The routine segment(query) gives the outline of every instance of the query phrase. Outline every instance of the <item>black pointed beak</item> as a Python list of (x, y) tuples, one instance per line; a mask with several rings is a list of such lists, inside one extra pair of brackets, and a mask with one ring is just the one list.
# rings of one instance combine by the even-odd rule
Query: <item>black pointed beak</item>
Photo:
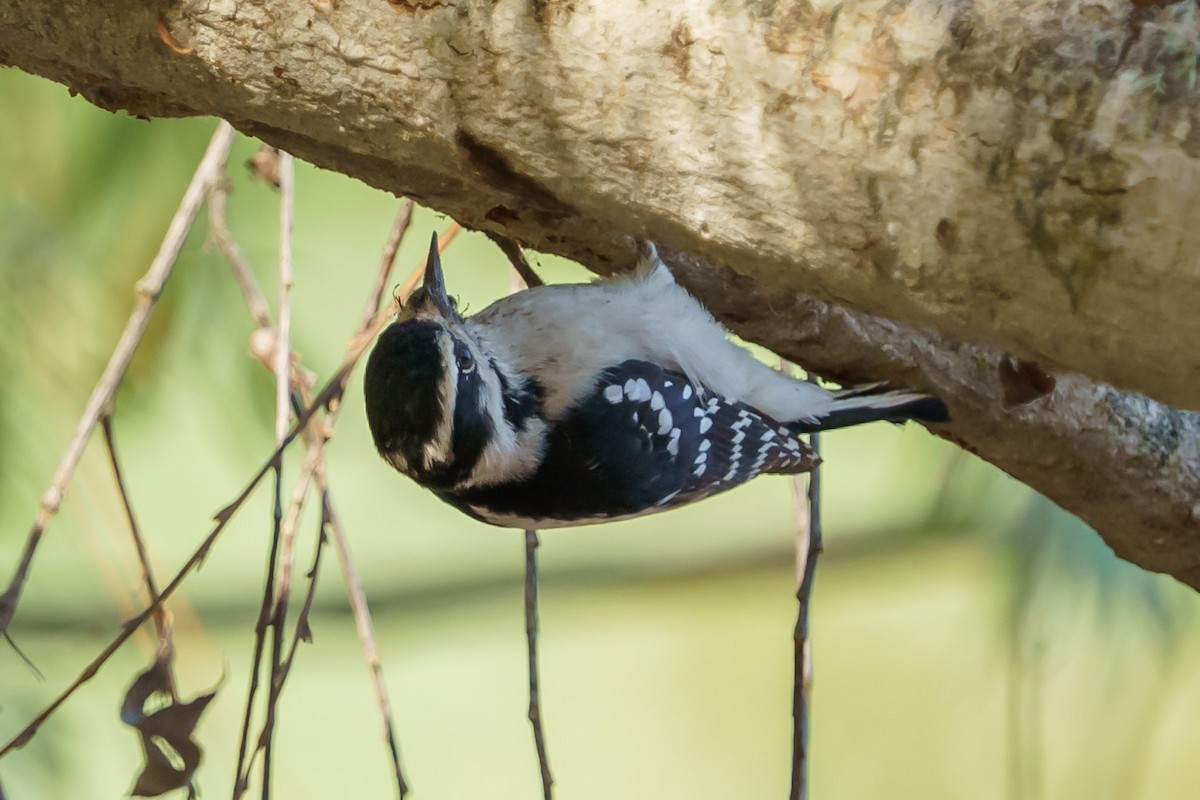
[(447, 294), (440, 260), (438, 236), (436, 232), (432, 235), (431, 245), (426, 265), (424, 279), (424, 287), (428, 298), (443, 316), (451, 317), (458, 316), (455, 308)]

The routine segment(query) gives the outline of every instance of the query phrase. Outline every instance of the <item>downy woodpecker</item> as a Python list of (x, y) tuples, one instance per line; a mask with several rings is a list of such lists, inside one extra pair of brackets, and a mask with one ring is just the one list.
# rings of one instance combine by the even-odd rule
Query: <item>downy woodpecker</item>
[(542, 529), (624, 519), (681, 506), (739, 485), (762, 473), (789, 474), (810, 471), (819, 461), (796, 435), (877, 420), (941, 422), (948, 418), (943, 403), (930, 395), (868, 386), (833, 392), (773, 370), (736, 345), (699, 302), (677, 284), (651, 244), (644, 244), (636, 273), (589, 284), (543, 286), (515, 293), (464, 319), (446, 292), (435, 234), (423, 282), (373, 348), (365, 373), (366, 412), (376, 448), (386, 461), (460, 511), (495, 526)]

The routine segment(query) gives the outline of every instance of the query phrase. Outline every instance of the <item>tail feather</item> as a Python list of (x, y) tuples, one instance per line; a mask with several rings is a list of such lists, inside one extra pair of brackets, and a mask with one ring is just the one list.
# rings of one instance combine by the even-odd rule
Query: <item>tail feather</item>
[(943, 402), (934, 396), (908, 391), (887, 391), (883, 384), (872, 384), (865, 386), (855, 387), (836, 393), (834, 400), (827, 411), (814, 419), (803, 419), (788, 423), (788, 428), (795, 434), (830, 430), (875, 421), (884, 421), (900, 423), (910, 420), (932, 423), (941, 423), (949, 420), (948, 410)]
[(836, 390), (832, 392), (834, 398), (839, 400), (867, 396), (884, 394), (891, 391), (891, 386), (885, 382), (871, 382), (873, 383), (860, 384), (851, 386)]

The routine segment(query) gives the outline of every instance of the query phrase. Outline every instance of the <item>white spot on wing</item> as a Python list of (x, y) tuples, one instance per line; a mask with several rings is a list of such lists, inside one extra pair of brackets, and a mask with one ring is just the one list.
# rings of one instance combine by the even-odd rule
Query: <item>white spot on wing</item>
[(711, 445), (711, 440), (705, 439), (700, 443), (699, 448), (699, 452), (706, 452), (710, 449)]
[(706, 468), (706, 464), (703, 463), (696, 467), (693, 473), (697, 477), (702, 476)]
[(604, 391), (604, 396), (607, 401), (613, 404), (618, 404), (621, 400), (623, 395), (622, 386), (614, 384), (607, 387)]
[(678, 437), (672, 437), (668, 442), (666, 448), (669, 454), (673, 457), (678, 456), (679, 448), (679, 441)]
[(637, 389), (635, 381), (631, 378), (625, 382), (623, 389), (625, 395), (632, 400), (636, 400), (636, 393)]
[(682, 391), (682, 398), (685, 400), (689, 399), (693, 393), (692, 388), (690, 384), (684, 384)]
[(659, 435), (667, 435), (672, 428), (673, 420), (672, 416), (669, 410), (665, 408), (662, 408), (659, 414), (659, 427), (657, 431)]
[(643, 378), (637, 378), (636, 385), (637, 395), (635, 399), (642, 401), (650, 399), (652, 392), (647, 381)]
[(712, 422), (711, 418), (705, 416), (700, 419), (699, 426), (699, 432), (702, 434), (706, 433), (712, 426)]
[(679, 490), (675, 490), (664, 497), (658, 501), (657, 500), (656, 506), (662, 506), (670, 501), (679, 494)]
[(650, 405), (651, 405), (651, 409), (656, 411), (664, 408), (665, 404), (663, 395), (660, 392), (656, 391), (652, 393)]

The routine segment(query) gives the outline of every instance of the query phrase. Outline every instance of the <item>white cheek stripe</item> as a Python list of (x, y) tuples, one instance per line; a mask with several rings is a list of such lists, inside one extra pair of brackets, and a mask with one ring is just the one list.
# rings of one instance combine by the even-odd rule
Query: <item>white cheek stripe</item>
[[(479, 460), (468, 477), (455, 488), (469, 488), (489, 485), (510, 480), (518, 480), (534, 473), (539, 465), (547, 431), (544, 421), (535, 417), (527, 418), (525, 431), (517, 432), (505, 416), (502, 391), (499, 378), (489, 362), (477, 357), (478, 370), (483, 387), (483, 411), (492, 424), (492, 434)], [(503, 369), (503, 365), (497, 364), (497, 369)]]
[(424, 467), (430, 470), (436, 464), (448, 464), (452, 459), (453, 415), (457, 398), (458, 370), (454, 350), (454, 339), (448, 332), (442, 330), (437, 333), (437, 341), (442, 359), (442, 367), (438, 382), (439, 408), (439, 418), (433, 439), (424, 446)]

